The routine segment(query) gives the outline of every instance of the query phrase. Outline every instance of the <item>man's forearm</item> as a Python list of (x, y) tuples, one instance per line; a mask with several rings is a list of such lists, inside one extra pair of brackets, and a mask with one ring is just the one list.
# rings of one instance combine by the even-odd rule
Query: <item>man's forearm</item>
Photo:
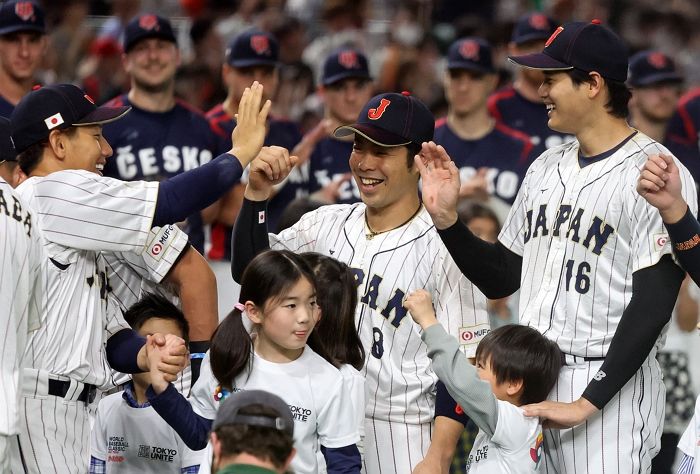
[(247, 198), (244, 200), (233, 230), (231, 242), (231, 268), (232, 276), (235, 281), (240, 283), (243, 272), (250, 261), (260, 252), (270, 248), (267, 230), (267, 201), (253, 201)]

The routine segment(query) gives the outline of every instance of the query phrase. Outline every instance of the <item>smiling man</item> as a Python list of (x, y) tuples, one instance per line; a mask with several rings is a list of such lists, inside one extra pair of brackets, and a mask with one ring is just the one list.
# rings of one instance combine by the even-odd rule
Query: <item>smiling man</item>
[[(627, 88), (628, 58), (625, 45), (615, 33), (595, 21), (567, 23), (556, 29), (541, 52), (509, 58), (517, 64), (545, 73), (539, 93), (547, 107), (549, 128), (575, 135), (575, 141), (546, 150), (530, 167), (496, 244), (481, 241), (459, 222), (456, 207), (460, 176), (443, 148), (430, 143), (423, 146), (424, 161), (418, 161), (423, 181), (423, 200), (449, 252), (464, 273), (490, 298), (505, 297), (520, 288), (519, 315), (521, 324), (531, 325), (557, 343), (564, 354), (564, 365), (548, 401), (523, 407), (527, 416), (542, 416), (561, 429), (545, 430), (545, 472), (575, 473), (596, 472), (650, 472), (652, 459), (659, 451), (665, 388), (655, 356), (671, 314), (684, 273), (673, 261), (670, 242), (659, 213), (635, 192), (639, 171), (650, 155), (668, 152), (663, 146), (627, 125), (629, 93)], [(681, 168), (684, 196), (693, 212), (697, 211), (694, 186), (688, 170)]]
[(23, 96), (31, 90), (35, 80), (34, 76), (47, 50), (47, 41), (45, 31), (43, 10), (34, 1), (7, 1), (0, 8), (0, 116), (9, 117), (15, 106)]
[[(403, 298), (415, 289), (424, 288), (431, 292), (438, 317), (450, 333), (460, 338), (464, 352), (473, 358), (477, 343), (489, 330), (485, 298), (469, 281), (462, 277), (440, 241), (418, 194), (418, 171), (412, 159), (422, 143), (433, 138), (434, 117), (423, 103), (406, 92), (382, 94), (371, 98), (365, 105), (354, 124), (338, 127), (335, 137), (355, 135), (349, 166), (361, 196), (362, 203), (330, 205), (304, 215), (297, 224), (277, 235), (267, 234), (266, 205), (275, 183), (284, 179), (293, 161), (282, 148), (265, 149), (252, 164), (243, 205), (234, 228), (232, 272), (235, 280), (239, 282), (243, 270), (255, 253), (269, 246), (299, 252), (313, 251), (328, 255), (349, 265), (356, 277), (359, 303), (355, 314), (358, 331), (367, 355), (365, 368), (367, 395), (365, 427), (364, 473), (409, 473), (422, 460), (430, 444), (437, 378), (431, 369), (426, 347), (402, 304)], [(269, 166), (276, 171), (269, 177), (264, 171)]]

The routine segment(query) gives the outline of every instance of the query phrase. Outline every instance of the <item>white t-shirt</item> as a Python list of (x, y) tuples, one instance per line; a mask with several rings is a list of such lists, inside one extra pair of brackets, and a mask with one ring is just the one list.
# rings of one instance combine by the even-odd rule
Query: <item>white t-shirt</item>
[(679, 450), (688, 456), (694, 458), (694, 474), (700, 474), (700, 396), (696, 401), (696, 402), (694, 415), (685, 431), (681, 437), (678, 446)]
[[(306, 346), (302, 354), (297, 360), (287, 363), (275, 363), (267, 361), (255, 354), (252, 363), (252, 368), (241, 373), (234, 381), (234, 392), (228, 396), (235, 396), (236, 391), (250, 389), (264, 390), (279, 395), (289, 406), (295, 419), (294, 438), (297, 453), (290, 465), (296, 474), (317, 473), (317, 453), (322, 445), (328, 448), (337, 448), (355, 444), (359, 439), (356, 418), (353, 414), (351, 396), (346, 390), (340, 371), (315, 353), (310, 347)], [(190, 401), (195, 412), (208, 419), (214, 419), (221, 399), (219, 383), (211, 372), (208, 353), (202, 364), (199, 378), (192, 389)]]
[(508, 402), (497, 400), (498, 419), (494, 435), (490, 438), (483, 430), (479, 431), (467, 460), (466, 471), (471, 474), (478, 473), (520, 474), (538, 472), (542, 451), (543, 435), (542, 428), (539, 418), (529, 418), (524, 415), (522, 409)]
[(91, 455), (106, 462), (106, 473), (169, 473), (180, 474), (182, 468), (199, 464), (202, 454), (189, 449), (177, 434), (157, 413), (152, 407), (135, 408), (126, 403), (120, 391), (101, 400), (98, 406), (95, 422), (91, 436)]

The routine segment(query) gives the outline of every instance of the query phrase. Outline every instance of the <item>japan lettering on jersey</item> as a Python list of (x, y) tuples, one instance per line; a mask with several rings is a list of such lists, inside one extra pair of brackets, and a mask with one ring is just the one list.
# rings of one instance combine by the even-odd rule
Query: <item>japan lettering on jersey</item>
[(531, 156), (533, 160), (547, 149), (572, 141), (575, 137), (569, 134), (562, 133), (551, 129), (547, 126), (548, 120), (546, 108), (542, 102), (533, 102), (526, 99), (510, 85), (490, 95), (488, 102), (488, 108), (491, 115), (497, 120), (512, 128), (522, 132), (529, 136), (534, 147)]
[[(579, 147), (577, 141), (548, 150), (532, 164), (499, 237), (502, 244), (523, 258), (523, 273), (519, 300), (520, 322), (534, 327), (557, 343), (563, 352), (582, 357), (604, 357), (623, 313), (632, 295), (632, 273), (656, 264), (664, 254), (671, 254), (671, 244), (658, 212), (636, 193), (636, 185), (640, 170), (651, 153), (670, 153), (665, 148), (638, 131), (608, 157), (588, 163), (579, 163)], [(686, 168), (679, 164), (684, 197), (693, 213), (697, 212), (697, 200), (693, 180)]]
[(45, 278), (41, 270), (44, 259), (43, 247), (34, 215), (29, 210), (6, 182), (0, 178), (0, 318), (3, 342), (0, 350), (0, 437), (13, 435), (19, 432), (19, 413), (22, 357), (29, 333), (38, 329), (41, 323), (42, 309), (41, 304), (42, 296), (45, 291)]
[(310, 195), (335, 181), (344, 180), (338, 190), (337, 204), (352, 204), (360, 201), (359, 190), (355, 181), (352, 177), (349, 162), (353, 147), (353, 141), (340, 141), (329, 136), (319, 141), (314, 149), (309, 160), (309, 177), (308, 190)]
[(432, 294), (437, 317), (449, 333), (458, 338), (466, 355), (473, 356), (478, 343), (489, 330), (485, 297), (459, 271), (441, 241), (426, 210), (422, 208), (411, 223), (369, 239), (365, 235), (365, 204), (359, 203), (351, 205), (329, 205), (304, 215), (297, 224), (277, 235), (270, 234), (270, 246), (275, 249), (287, 249), (297, 252), (313, 251), (336, 258), (352, 268), (358, 287), (358, 301), (356, 316), (358, 331), (367, 355), (364, 371), (368, 389), (366, 416), (399, 423), (426, 423), (433, 419), (436, 377), (428, 358), (426, 346), (421, 339), (419, 326), (413, 322), (402, 302), (405, 295), (422, 287)]
[(123, 95), (110, 101), (107, 105), (118, 106), (131, 106), (132, 110), (123, 119), (107, 124), (103, 128), (103, 135), (114, 151), (114, 155), (108, 160), (104, 170), (104, 175), (128, 181), (139, 180), (159, 181), (198, 167), (211, 161), (217, 148), (216, 138), (203, 115), (181, 101), (177, 101), (175, 106), (170, 111), (159, 113), (146, 111), (137, 107), (130, 103), (127, 96)]
[(465, 140), (456, 135), (450, 128), (445, 118), (436, 122), (434, 141), (444, 147), (460, 171), (460, 178), (463, 182), (474, 176), (480, 168), (488, 168), (487, 177), (490, 193), (511, 204), (515, 199), (522, 180), (531, 161), (532, 146), (527, 135), (510, 128), (500, 123), (496, 123), (492, 131), (480, 139), (476, 140)]

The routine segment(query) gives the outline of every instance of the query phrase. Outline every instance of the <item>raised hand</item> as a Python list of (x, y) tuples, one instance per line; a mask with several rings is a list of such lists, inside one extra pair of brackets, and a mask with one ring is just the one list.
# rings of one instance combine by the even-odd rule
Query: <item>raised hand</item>
[(653, 206), (658, 209), (665, 223), (674, 223), (678, 221), (686, 214), (687, 204), (683, 199), (681, 193), (682, 189), (679, 170), (671, 156), (661, 154), (659, 155), (651, 155), (641, 170), (637, 186), (638, 193)]
[(444, 229), (453, 225), (458, 219), (457, 210), (460, 188), (460, 181), (458, 169), (443, 147), (432, 142), (423, 143), (421, 152), (414, 159), (422, 178), (422, 196), (423, 202), (435, 225), (439, 229)]
[(298, 160), (296, 156), (290, 155), (287, 149), (277, 146), (263, 147), (257, 157), (251, 162), (249, 177), (245, 192), (245, 197), (251, 200), (260, 201), (268, 199), (272, 192), (273, 186), (283, 181), (287, 177)]
[(237, 117), (237, 123), (232, 133), (232, 147), (230, 154), (236, 156), (244, 168), (257, 156), (263, 144), (266, 133), (266, 124), (269, 111), (271, 107), (271, 101), (268, 100), (261, 106), (263, 94), (263, 87), (259, 82), (255, 81), (250, 88), (246, 88), (239, 104)]
[(429, 292), (423, 289), (418, 289), (407, 295), (403, 302), (403, 306), (409, 311), (414, 321), (420, 325), (423, 330), (433, 325), (438, 323), (433, 306), (431, 296)]

